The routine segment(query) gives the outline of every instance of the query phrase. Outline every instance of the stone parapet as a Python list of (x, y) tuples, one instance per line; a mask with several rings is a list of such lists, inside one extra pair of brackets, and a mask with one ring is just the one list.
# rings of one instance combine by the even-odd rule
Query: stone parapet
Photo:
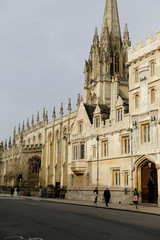
[(151, 54), (155, 52), (156, 51), (160, 51), (160, 31), (157, 31), (154, 39), (153, 40), (152, 35), (146, 38), (146, 40), (144, 44), (143, 45), (143, 41), (138, 42), (135, 49), (132, 45), (129, 49), (128, 47), (128, 62), (130, 63), (136, 61), (140, 58), (147, 57), (147, 55), (151, 53)]

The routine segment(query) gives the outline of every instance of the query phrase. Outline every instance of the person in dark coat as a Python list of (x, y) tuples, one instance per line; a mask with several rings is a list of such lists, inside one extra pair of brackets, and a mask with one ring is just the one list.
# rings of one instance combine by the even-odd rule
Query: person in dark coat
[(108, 206), (109, 201), (111, 197), (111, 196), (110, 192), (108, 188), (105, 189), (107, 190), (105, 190), (103, 195), (105, 200), (106, 206), (107, 208)]
[(98, 195), (98, 189), (97, 186), (93, 192), (95, 201), (94, 200), (95, 205), (97, 203)]
[(15, 195), (14, 194), (14, 188), (12, 186), (10, 190), (11, 196)]

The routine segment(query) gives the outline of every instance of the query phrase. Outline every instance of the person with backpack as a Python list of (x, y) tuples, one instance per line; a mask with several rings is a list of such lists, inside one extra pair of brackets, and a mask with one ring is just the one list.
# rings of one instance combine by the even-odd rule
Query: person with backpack
[(138, 208), (138, 204), (139, 194), (136, 188), (134, 188), (133, 199), (133, 203), (135, 204), (137, 211), (139, 207)]

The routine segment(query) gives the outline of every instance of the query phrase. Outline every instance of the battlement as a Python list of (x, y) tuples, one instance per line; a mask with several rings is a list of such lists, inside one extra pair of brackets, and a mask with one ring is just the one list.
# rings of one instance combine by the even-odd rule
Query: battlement
[(144, 41), (141, 41), (136, 44), (136, 48), (135, 49), (132, 45), (128, 50), (128, 62), (130, 63), (136, 60), (141, 57), (143, 57), (150, 53), (159, 49), (160, 49), (160, 31), (156, 32), (154, 40), (151, 34), (150, 36), (146, 38), (145, 43), (142, 42)]

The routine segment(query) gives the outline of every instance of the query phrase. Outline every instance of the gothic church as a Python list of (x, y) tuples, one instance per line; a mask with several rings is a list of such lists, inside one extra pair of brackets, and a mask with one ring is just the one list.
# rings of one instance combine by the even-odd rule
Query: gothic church
[(93, 200), (93, 189), (98, 186), (100, 199), (105, 188), (109, 187), (112, 196), (111, 201), (114, 202), (131, 203), (132, 199), (132, 192), (135, 187), (138, 189), (140, 196), (140, 202), (160, 204), (160, 174), (159, 170), (160, 158), (160, 104), (160, 32), (157, 32), (154, 40), (151, 36), (147, 38), (145, 44), (142, 42), (138, 43), (135, 49), (131, 46), (127, 24), (124, 26), (123, 40), (121, 34), (117, 4), (117, 0), (106, 0), (102, 27), (100, 37), (96, 27), (88, 60), (85, 61), (84, 100), (79, 94), (77, 102), (77, 111), (71, 113), (71, 102), (69, 98), (68, 113), (65, 117), (63, 111), (63, 103), (61, 106), (60, 113), (60, 117), (56, 119), (55, 107), (53, 110), (53, 117), (51, 122), (48, 122), (48, 114), (44, 109), (43, 114), (43, 118), (40, 122), (39, 111), (37, 114), (36, 124), (33, 117), (30, 125), (28, 118), (26, 129), (23, 121), (22, 130), (19, 125), (18, 132), (14, 129), (13, 140), (0, 145), (0, 186), (17, 186), (17, 177), (21, 173), (23, 177), (21, 185), (23, 189), (31, 187), (35, 189), (39, 187), (52, 187), (57, 191), (65, 191), (66, 197), (70, 199)]

